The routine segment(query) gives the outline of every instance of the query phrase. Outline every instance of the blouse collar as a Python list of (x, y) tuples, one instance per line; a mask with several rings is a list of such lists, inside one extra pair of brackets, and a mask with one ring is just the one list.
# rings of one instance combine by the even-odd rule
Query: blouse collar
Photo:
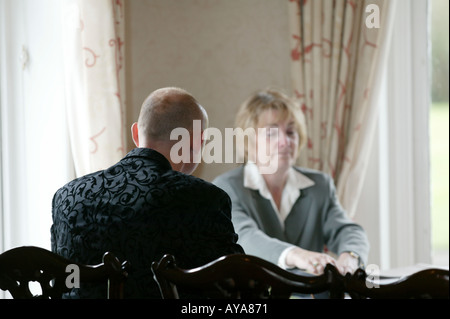
[(280, 209), (278, 209), (266, 184), (255, 163), (247, 162), (244, 168), (244, 187), (259, 191), (260, 195), (270, 201), (274, 210), (278, 214), (281, 224), (283, 225), (286, 218), (297, 200), (300, 196), (301, 190), (315, 185), (314, 181), (310, 179), (293, 167), (289, 168), (287, 181), (284, 189), (283, 190)]

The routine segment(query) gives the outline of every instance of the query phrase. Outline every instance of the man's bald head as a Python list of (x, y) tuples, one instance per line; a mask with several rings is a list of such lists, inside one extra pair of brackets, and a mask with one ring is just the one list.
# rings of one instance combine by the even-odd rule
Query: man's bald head
[(192, 95), (183, 89), (172, 87), (155, 90), (147, 97), (142, 106), (138, 121), (139, 133), (139, 138), (142, 144), (143, 141), (170, 141), (170, 134), (174, 128), (185, 128), (191, 132), (193, 127), (193, 120), (202, 120), (204, 126), (203, 129), (207, 127), (207, 116), (205, 111)]
[[(168, 159), (173, 169), (190, 175), (198, 165), (198, 162), (194, 160), (201, 154), (203, 143), (203, 131), (208, 127), (208, 120), (207, 113), (191, 94), (180, 88), (171, 87), (159, 89), (151, 93), (143, 103), (138, 121), (131, 126), (133, 140), (137, 147), (150, 148), (159, 152)], [(172, 131), (181, 128), (187, 130), (190, 136), (189, 141), (183, 141), (189, 143), (187, 150), (188, 154), (185, 154), (189, 160), (184, 160), (180, 161), (171, 159), (172, 146), (179, 141), (170, 139)], [(194, 121), (201, 120), (201, 134), (194, 134)]]

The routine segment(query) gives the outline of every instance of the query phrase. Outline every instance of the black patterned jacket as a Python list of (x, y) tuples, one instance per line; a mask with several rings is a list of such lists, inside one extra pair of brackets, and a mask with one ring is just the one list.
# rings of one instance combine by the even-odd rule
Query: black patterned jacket
[[(121, 261), (128, 260), (131, 264), (131, 271), (127, 280), (125, 293), (127, 298), (159, 298), (159, 292), (151, 272), (151, 263), (167, 253), (174, 254), (179, 266), (185, 268), (198, 267), (226, 254), (243, 253), (242, 247), (237, 244), (237, 237), (231, 221), (231, 202), (229, 196), (219, 188), (201, 179), (172, 170), (170, 164), (164, 156), (154, 150), (146, 148), (136, 148), (131, 151), (119, 162), (106, 170), (93, 173), (73, 180), (57, 191), (53, 199), (51, 237), (52, 250), (62, 256), (86, 264), (96, 264), (101, 262), (103, 254), (107, 251), (112, 251)], [(82, 285), (80, 289), (74, 289), (68, 297), (83, 298), (103, 298), (106, 294), (106, 287), (88, 287)]]

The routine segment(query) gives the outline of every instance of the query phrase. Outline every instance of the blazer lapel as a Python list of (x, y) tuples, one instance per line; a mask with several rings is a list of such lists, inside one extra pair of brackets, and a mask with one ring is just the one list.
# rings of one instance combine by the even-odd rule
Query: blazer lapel
[(264, 232), (268, 235), (279, 239), (284, 241), (288, 241), (282, 227), (276, 211), (275, 212), (270, 201), (262, 196), (260, 194), (258, 190), (252, 190), (252, 199), (255, 212), (259, 212), (253, 217), (259, 219), (258, 223), (264, 226)]
[(302, 189), (300, 196), (292, 208), (285, 221), (285, 234), (287, 239), (289, 243), (296, 244), (299, 242), (300, 238), (305, 230), (305, 225), (306, 225), (312, 203), (312, 197), (308, 195), (308, 189)]

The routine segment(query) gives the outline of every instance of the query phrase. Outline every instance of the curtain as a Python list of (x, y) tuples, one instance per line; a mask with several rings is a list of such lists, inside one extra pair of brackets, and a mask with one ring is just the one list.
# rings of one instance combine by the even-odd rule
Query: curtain
[(291, 39), (291, 65), (294, 96), (298, 102), (304, 114), (307, 127), (308, 138), (307, 145), (302, 152), (299, 164), (326, 172), (334, 178), (341, 203), (351, 217), (354, 215), (365, 174), (375, 130), (378, 109), (376, 98), (389, 40), (392, 16), (392, 1), (336, 0), (289, 0), (290, 31)]
[(63, 41), (66, 103), (71, 149), (77, 177), (94, 171), (106, 168), (121, 159), (125, 153), (125, 136), (124, 127), (125, 123), (124, 40), (124, 7), (121, 0), (66, 0), (63, 5)]
[(1, 155), (0, 176), (0, 252), (22, 245), (33, 245), (50, 249), (51, 204), (53, 196), (56, 190), (74, 177), (72, 160), (69, 148), (65, 105), (63, 68), (61, 15), (62, 1), (58, 0), (0, 0), (0, 104), (1, 132), (0, 151)]

